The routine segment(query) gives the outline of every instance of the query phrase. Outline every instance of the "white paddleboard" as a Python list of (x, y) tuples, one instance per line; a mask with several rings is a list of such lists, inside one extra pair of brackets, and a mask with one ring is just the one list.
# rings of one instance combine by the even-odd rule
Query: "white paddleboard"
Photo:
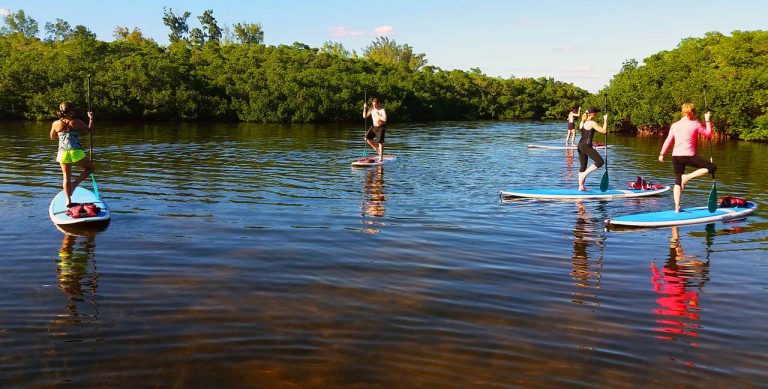
[(650, 190), (630, 189), (612, 189), (602, 192), (598, 189), (591, 189), (587, 191), (580, 191), (577, 189), (528, 189), (501, 191), (499, 196), (508, 198), (512, 197), (542, 199), (570, 200), (579, 199), (608, 199), (627, 198), (651, 196), (658, 195), (669, 190), (670, 186), (664, 186), (663, 188)]
[(100, 210), (96, 216), (88, 217), (73, 218), (67, 215), (66, 196), (62, 190), (52, 200), (49, 207), (49, 215), (52, 221), (57, 225), (80, 224), (108, 221), (111, 217), (111, 213), (106, 203), (93, 192), (87, 189), (78, 186), (74, 191), (71, 197), (72, 202), (81, 204), (88, 203), (92, 203), (98, 206)]
[(378, 155), (375, 156), (368, 158), (360, 158), (352, 162), (351, 165), (353, 167), (360, 167), (379, 166), (396, 160), (396, 155), (384, 155), (382, 160), (379, 159)]
[(709, 212), (708, 207), (683, 208), (678, 214), (672, 210), (634, 214), (621, 216), (614, 218), (605, 220), (606, 226), (650, 227), (663, 227), (694, 224), (709, 223), (744, 217), (754, 212), (757, 208), (756, 202), (747, 202), (747, 207), (719, 207), (712, 213)]
[[(577, 146), (554, 145), (536, 144), (530, 144), (526, 147), (531, 148), (545, 149), (560, 150), (576, 150)], [(612, 148), (614, 145), (593, 144), (593, 148), (598, 149)]]

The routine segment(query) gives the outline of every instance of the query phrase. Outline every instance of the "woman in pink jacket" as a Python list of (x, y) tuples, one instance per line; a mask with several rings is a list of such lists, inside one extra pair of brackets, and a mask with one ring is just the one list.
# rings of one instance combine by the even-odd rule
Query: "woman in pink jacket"
[[(685, 102), (682, 106), (682, 118), (671, 126), (669, 133), (663, 145), (658, 160), (664, 162), (664, 156), (671, 144), (675, 144), (672, 151), (672, 163), (675, 176), (674, 194), (675, 212), (681, 212), (680, 202), (683, 189), (689, 180), (716, 171), (716, 165), (696, 155), (697, 142), (699, 135), (711, 140), (712, 134), (711, 112), (706, 112), (705, 117), (706, 126), (695, 119), (695, 113), (693, 104)], [(684, 174), (686, 166), (699, 168), (689, 174)]]

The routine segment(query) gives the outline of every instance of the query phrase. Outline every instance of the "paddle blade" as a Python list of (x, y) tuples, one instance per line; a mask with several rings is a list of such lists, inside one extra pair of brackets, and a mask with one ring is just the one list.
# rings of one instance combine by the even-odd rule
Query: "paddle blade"
[(708, 201), (708, 211), (713, 214), (716, 210), (718, 205), (717, 202), (718, 197), (717, 192), (716, 184), (713, 180), (713, 185), (711, 190), (710, 193)]
[(606, 170), (603, 175), (601, 179), (600, 187), (600, 191), (602, 192), (606, 192), (608, 190), (609, 182), (609, 178), (607, 170)]
[(95, 193), (96, 197), (100, 199), (100, 196), (97, 184), (96, 183), (95, 178), (93, 174), (91, 174), (92, 185), (94, 190), (94, 195)]

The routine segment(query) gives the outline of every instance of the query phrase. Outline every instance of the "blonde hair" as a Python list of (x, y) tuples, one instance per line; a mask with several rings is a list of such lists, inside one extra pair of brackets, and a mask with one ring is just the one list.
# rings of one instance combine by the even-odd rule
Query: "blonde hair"
[(684, 103), (683, 103), (681, 108), (682, 114), (691, 117), (695, 114), (695, 108), (693, 104), (688, 102)]

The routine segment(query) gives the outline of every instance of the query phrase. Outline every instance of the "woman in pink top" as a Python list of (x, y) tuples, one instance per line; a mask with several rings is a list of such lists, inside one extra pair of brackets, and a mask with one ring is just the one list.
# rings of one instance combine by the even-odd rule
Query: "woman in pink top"
[[(675, 177), (674, 194), (675, 211), (680, 212), (681, 208), (680, 203), (682, 191), (689, 180), (708, 173), (713, 174), (716, 170), (716, 165), (696, 155), (697, 140), (700, 135), (711, 140), (712, 133), (711, 112), (706, 112), (705, 117), (706, 127), (694, 118), (695, 113), (693, 104), (685, 102), (682, 106), (683, 117), (672, 125), (660, 152), (659, 161), (663, 162), (664, 156), (671, 144), (675, 144), (672, 151), (672, 160)], [(690, 174), (684, 174), (686, 165), (699, 168)]]

